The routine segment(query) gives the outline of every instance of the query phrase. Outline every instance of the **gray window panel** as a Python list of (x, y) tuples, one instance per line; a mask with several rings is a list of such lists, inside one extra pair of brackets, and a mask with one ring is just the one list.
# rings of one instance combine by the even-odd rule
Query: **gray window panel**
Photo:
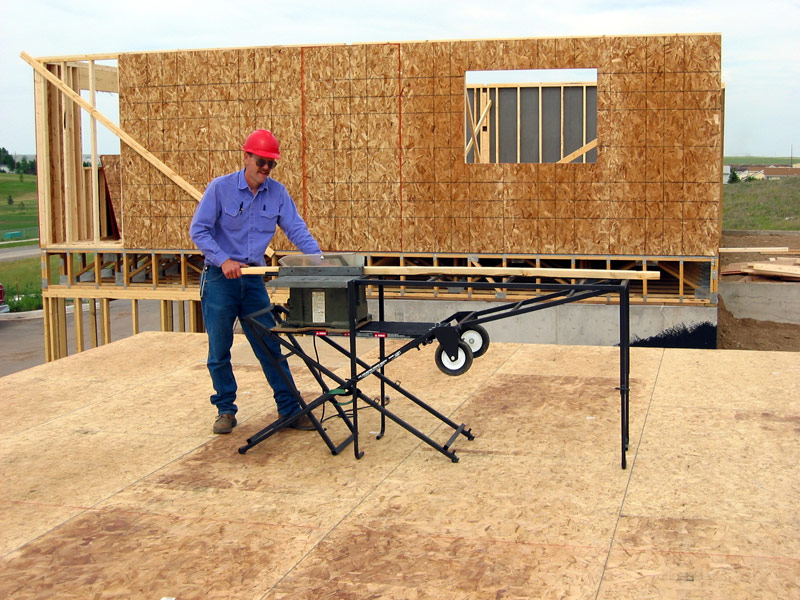
[[(555, 162), (597, 138), (597, 95), (596, 86), (571, 85), (550, 87), (500, 87), (468, 88), (467, 93), (473, 118), (477, 120), (482, 113), (481, 98), (483, 89), (492, 103), (489, 114), (479, 130), (487, 146), (488, 161), (494, 163), (526, 163)], [(597, 162), (597, 149), (576, 158), (573, 163)], [(475, 151), (471, 148), (465, 161), (475, 162)], [(468, 143), (471, 138), (471, 132), (467, 124), (464, 137)], [(562, 108), (565, 114), (563, 120), (561, 114)]]
[[(470, 115), (474, 114), (475, 92), (473, 89), (467, 89), (468, 105), (471, 111)], [(465, 121), (465, 139), (468, 143), (472, 138), (472, 133), (470, 123), (470, 116), (466, 116)], [(475, 163), (475, 146), (473, 142), (473, 145), (467, 154), (465, 159), (467, 163)]]
[(517, 152), (517, 88), (500, 88), (499, 93), (498, 105), (499, 113), (499, 163), (518, 163)]
[[(583, 87), (564, 87), (564, 145), (563, 152), (565, 156), (584, 146), (583, 135)], [(583, 157), (581, 156), (571, 162), (583, 162)]]
[(542, 88), (542, 163), (554, 163), (561, 159), (561, 92), (560, 88)]
[(497, 157), (496, 138), (494, 133), (498, 107), (497, 100), (497, 88), (489, 88), (489, 100), (492, 104), (481, 131), (489, 131), (489, 147), (488, 162), (497, 162), (496, 157)]
[[(586, 88), (586, 130), (587, 128), (586, 139), (587, 143), (597, 138), (597, 89), (594, 85)], [(586, 154), (586, 163), (597, 163), (597, 149), (595, 148)]]
[(520, 111), (522, 116), (520, 122), (520, 162), (525, 163), (540, 163), (539, 150), (539, 88), (520, 88)]

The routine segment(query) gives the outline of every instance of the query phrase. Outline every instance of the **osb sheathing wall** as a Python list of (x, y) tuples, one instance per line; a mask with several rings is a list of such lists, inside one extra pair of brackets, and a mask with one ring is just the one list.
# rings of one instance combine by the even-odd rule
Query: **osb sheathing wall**
[[(593, 37), (258, 48), (125, 54), (119, 58), (121, 127), (201, 191), (212, 178), (241, 167), (243, 139), (255, 128), (269, 128), (279, 137), (283, 158), (273, 175), (288, 187), (323, 250), (420, 252), (704, 256), (717, 254), (720, 234), (722, 139), (721, 37), (715, 34), (626, 37)], [(599, 158), (595, 164), (465, 164), (464, 75), (468, 70), (597, 68)], [(123, 234), (126, 248), (191, 249), (187, 228), (197, 203), (123, 144), (122, 162)], [(272, 244), (277, 251), (292, 248), (280, 234)]]

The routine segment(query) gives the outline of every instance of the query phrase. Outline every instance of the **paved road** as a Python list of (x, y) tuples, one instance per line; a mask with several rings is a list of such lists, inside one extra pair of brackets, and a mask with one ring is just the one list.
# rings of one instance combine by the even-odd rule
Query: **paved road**
[[(32, 311), (28, 313), (8, 313), (0, 315), (0, 377), (45, 363), (44, 340), (44, 332), (42, 311)], [(111, 319), (111, 341), (115, 341), (132, 336), (132, 321), (131, 302), (127, 300), (114, 300), (110, 302)], [(160, 305), (158, 301), (139, 301), (139, 331), (160, 331)], [(68, 353), (75, 354), (73, 317), (70, 306), (67, 315)], [(84, 342), (86, 348), (91, 347), (86, 332)]]
[[(0, 314), (0, 377), (45, 363), (43, 315), (41, 310), (24, 313), (8, 313)], [(114, 300), (110, 302), (112, 342), (133, 335), (131, 302), (127, 300)], [(143, 301), (139, 301), (139, 331), (160, 331), (160, 305), (158, 301)], [(39, 256), (40, 249), (37, 244), (27, 246), (5, 247), (0, 243), (0, 283), (2, 283), (3, 273), (2, 261), (13, 260)], [(72, 309), (70, 305), (67, 316), (68, 354), (76, 353)], [(84, 346), (92, 347), (85, 332)]]
[(0, 261), (11, 260), (34, 257), (40, 255), (40, 249), (38, 245), (7, 247), (0, 246)]

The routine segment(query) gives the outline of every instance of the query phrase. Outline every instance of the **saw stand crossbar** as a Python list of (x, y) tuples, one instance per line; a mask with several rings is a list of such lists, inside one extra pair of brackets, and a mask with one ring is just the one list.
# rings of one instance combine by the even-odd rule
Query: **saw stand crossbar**
[[(470, 440), (474, 439), (472, 432), (463, 424), (458, 424), (387, 377), (384, 371), (385, 366), (410, 350), (438, 341), (437, 365), (449, 375), (458, 375), (466, 371), (472, 363), (472, 352), (462, 336), (479, 331), (485, 336), (482, 324), (595, 297), (619, 295), (620, 404), (621, 468), (626, 469), (626, 453), (629, 441), (629, 387), (630, 373), (629, 280), (585, 280), (579, 283), (503, 282), (503, 290), (535, 291), (541, 295), (516, 302), (504, 303), (477, 311), (459, 311), (436, 323), (385, 321), (384, 288), (408, 286), (408, 281), (373, 278), (354, 278), (347, 282), (349, 329), (337, 330), (314, 328), (282, 328), (284, 308), (275, 306), (263, 310), (272, 310), (279, 325), (271, 331), (253, 319), (264, 311), (249, 315), (243, 319), (256, 334), (256, 341), (266, 349), (265, 338), (272, 336), (288, 351), (284, 359), (294, 355), (300, 358), (321, 387), (322, 394), (307, 404), (295, 388), (295, 394), (303, 410), (292, 419), (276, 421), (254, 435), (238, 451), (243, 453), (285, 427), (301, 415), (308, 414), (320, 435), (335, 455), (353, 441), (355, 458), (361, 458), (364, 454), (359, 448), (358, 404), (360, 400), (381, 413), (381, 424), (377, 439), (384, 437), (387, 417), (456, 463), (459, 459), (451, 445), (462, 435)], [(452, 429), (452, 435), (444, 444), (440, 444), (389, 410), (385, 403), (387, 386), (422, 408)], [(306, 353), (297, 340), (296, 335), (315, 335), (350, 360), (350, 376), (346, 379), (335, 374)], [(350, 436), (337, 445), (332, 442), (322, 424), (311, 411), (329, 401), (350, 432)], [(378, 318), (361, 324), (355, 322), (359, 286), (370, 286), (378, 290)], [(376, 337), (379, 343), (379, 360), (372, 365), (357, 357), (357, 337)], [(495, 289), (499, 284), (488, 282), (459, 282), (430, 280), (414, 282), (415, 287), (433, 287)], [(380, 379), (380, 397), (377, 401), (359, 390), (359, 383), (371, 375)], [(385, 338), (400, 338), (410, 340), (387, 356)], [(351, 398), (352, 406), (349, 414), (342, 409), (342, 396)], [(341, 345), (332, 339), (339, 336), (349, 338), (349, 348)], [(481, 351), (475, 353), (476, 358), (482, 354), (488, 344), (487, 336)], [(337, 386), (332, 389), (323, 375)]]

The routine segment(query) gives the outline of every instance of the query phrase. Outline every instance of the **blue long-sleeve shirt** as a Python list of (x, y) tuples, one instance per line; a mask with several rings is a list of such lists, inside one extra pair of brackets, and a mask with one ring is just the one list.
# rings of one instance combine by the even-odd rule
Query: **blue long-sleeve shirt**
[(191, 238), (204, 255), (206, 263), (219, 267), (229, 258), (245, 264), (265, 265), (264, 254), (279, 225), (290, 241), (304, 254), (321, 254), (318, 243), (310, 233), (284, 185), (268, 177), (254, 196), (245, 179), (244, 169), (214, 179), (208, 186), (195, 212), (190, 227)]

